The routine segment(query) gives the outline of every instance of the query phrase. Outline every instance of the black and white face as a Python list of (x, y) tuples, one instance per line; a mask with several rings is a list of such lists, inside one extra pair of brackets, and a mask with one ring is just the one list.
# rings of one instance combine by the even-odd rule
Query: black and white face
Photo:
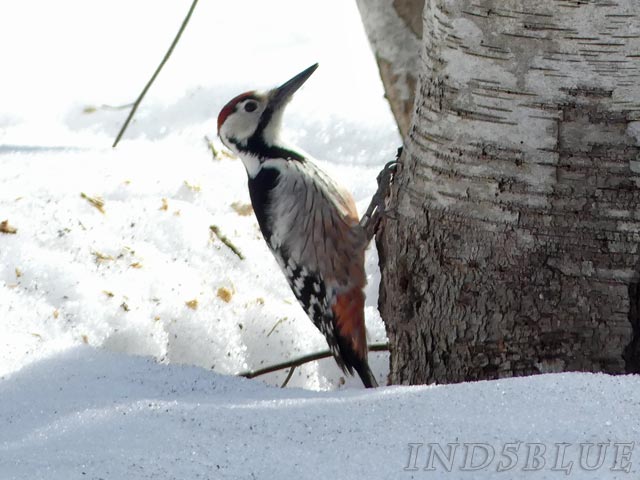
[(246, 146), (249, 139), (254, 135), (258, 128), (262, 115), (266, 109), (268, 104), (268, 95), (254, 92), (247, 92), (236, 97), (229, 102), (221, 111), (218, 117), (218, 133), (222, 141), (226, 146), (237, 154), (239, 146)]
[(298, 90), (317, 68), (316, 63), (280, 86), (265, 93), (261, 93), (253, 91), (244, 93), (234, 98), (225, 105), (218, 115), (218, 133), (223, 143), (242, 160), (250, 177), (255, 177), (262, 167), (263, 163), (267, 157), (263, 154), (273, 147), (277, 147), (281, 145), (280, 134), (283, 112), (294, 93)]
[(280, 86), (265, 93), (259, 93), (254, 91), (244, 93), (234, 98), (223, 107), (218, 116), (218, 133), (224, 144), (237, 153), (238, 146), (246, 146), (253, 135), (259, 135), (262, 142), (268, 145), (273, 145), (277, 141), (283, 110), (293, 95), (305, 82), (317, 68), (319, 64), (314, 64)]

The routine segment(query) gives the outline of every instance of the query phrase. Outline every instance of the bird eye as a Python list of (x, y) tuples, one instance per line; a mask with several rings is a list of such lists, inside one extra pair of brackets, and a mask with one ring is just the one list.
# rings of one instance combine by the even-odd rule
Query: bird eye
[(247, 112), (252, 112), (256, 110), (258, 106), (256, 102), (254, 101), (250, 101), (246, 103), (245, 102), (244, 109)]

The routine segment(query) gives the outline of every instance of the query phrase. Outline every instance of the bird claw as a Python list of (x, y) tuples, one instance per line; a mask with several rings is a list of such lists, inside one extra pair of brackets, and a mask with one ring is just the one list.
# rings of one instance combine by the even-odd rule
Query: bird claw
[(399, 158), (402, 152), (402, 147), (400, 147), (395, 160), (388, 162), (377, 176), (377, 180), (378, 188), (376, 192), (373, 196), (370, 204), (367, 210), (363, 216), (360, 222), (361, 227), (365, 230), (367, 242), (369, 242), (373, 237), (383, 216), (389, 218), (396, 218), (388, 214), (390, 213), (385, 207), (385, 201), (388, 196), (389, 191), (400, 166)]
[(387, 163), (377, 176), (377, 180), (378, 188), (385, 188), (384, 185), (388, 189), (393, 182), (393, 179), (398, 170), (400, 163), (396, 160)]
[[(403, 151), (403, 147), (399, 147), (396, 154), (396, 159), (392, 161), (387, 162), (377, 177), (378, 190), (379, 192), (382, 187), (388, 194), (388, 190), (393, 182), (395, 176), (398, 172), (401, 165), (399, 159)], [(384, 197), (388, 196), (385, 193)]]

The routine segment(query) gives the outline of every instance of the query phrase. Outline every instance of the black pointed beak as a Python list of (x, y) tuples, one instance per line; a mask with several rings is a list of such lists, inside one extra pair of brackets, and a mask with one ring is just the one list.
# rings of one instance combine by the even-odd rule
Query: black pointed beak
[(271, 92), (269, 104), (273, 111), (278, 110), (288, 102), (296, 91), (303, 85), (318, 67), (318, 62), (298, 74)]

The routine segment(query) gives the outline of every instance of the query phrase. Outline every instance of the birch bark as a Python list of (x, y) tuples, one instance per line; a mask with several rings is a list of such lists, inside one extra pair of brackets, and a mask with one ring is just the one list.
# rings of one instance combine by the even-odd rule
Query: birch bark
[[(391, 379), (393, 383), (453, 382), (572, 370), (620, 373), (640, 371), (640, 253), (640, 10), (635, 0), (425, 0), (419, 56), (412, 74), (419, 78), (407, 130), (403, 166), (394, 190), (398, 219), (387, 221), (378, 242), (382, 274), (380, 306), (391, 344)], [(378, 0), (359, 0), (362, 7)]]

